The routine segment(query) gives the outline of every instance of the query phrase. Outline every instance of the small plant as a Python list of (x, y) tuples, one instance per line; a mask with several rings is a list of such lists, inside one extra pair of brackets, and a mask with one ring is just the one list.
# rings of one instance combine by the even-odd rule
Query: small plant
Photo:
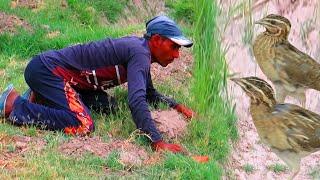
[(273, 172), (278, 173), (285, 172), (287, 170), (287, 166), (282, 164), (277, 163), (273, 165), (271, 165), (267, 168), (273, 171)]
[(88, 4), (81, 2), (75, 2), (74, 0), (69, 2), (68, 2), (71, 9), (75, 11), (77, 15), (78, 18), (81, 22), (82, 23), (86, 25), (91, 25), (96, 23), (97, 21), (96, 16), (97, 18), (97, 13), (94, 7), (88, 5)]
[(245, 164), (243, 167), (244, 171), (247, 173), (251, 173), (255, 170), (253, 165), (249, 164)]
[(167, 7), (168, 7), (172, 8), (171, 15), (175, 18), (180, 20), (184, 20), (185, 22), (192, 23), (195, 21), (195, 9), (194, 2), (191, 0), (166, 0), (165, 2)]
[(113, 170), (122, 170), (124, 167), (124, 165), (119, 162), (119, 156), (120, 156), (118, 152), (116, 151), (112, 151), (114, 152), (111, 152), (107, 158), (106, 164), (108, 168), (112, 169)]
[(14, 152), (16, 150), (16, 146), (15, 145), (11, 143), (11, 145), (10, 143), (7, 147), (8, 152)]
[(37, 134), (37, 128), (35, 126), (31, 126), (27, 128), (26, 131), (26, 135), (29, 136), (36, 136)]
[(313, 179), (320, 179), (320, 166), (318, 166), (313, 168), (312, 168), (309, 174), (312, 178)]

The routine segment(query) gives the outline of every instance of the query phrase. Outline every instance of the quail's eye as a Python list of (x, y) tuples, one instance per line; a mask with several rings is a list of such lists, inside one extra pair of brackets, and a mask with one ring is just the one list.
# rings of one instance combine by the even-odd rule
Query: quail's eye
[(274, 21), (270, 21), (271, 24), (274, 25), (277, 23)]

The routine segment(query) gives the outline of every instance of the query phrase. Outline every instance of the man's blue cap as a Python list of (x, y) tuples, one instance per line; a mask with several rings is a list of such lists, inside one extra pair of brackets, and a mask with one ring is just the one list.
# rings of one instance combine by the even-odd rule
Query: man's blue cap
[(159, 34), (160, 35), (168, 38), (179, 45), (187, 47), (191, 47), (193, 44), (193, 42), (185, 37), (183, 35), (180, 29), (180, 28), (173, 20), (166, 16), (162, 15), (158, 16), (157, 16), (150, 20), (146, 23), (146, 31), (147, 31), (146, 35), (150, 37), (155, 34)]

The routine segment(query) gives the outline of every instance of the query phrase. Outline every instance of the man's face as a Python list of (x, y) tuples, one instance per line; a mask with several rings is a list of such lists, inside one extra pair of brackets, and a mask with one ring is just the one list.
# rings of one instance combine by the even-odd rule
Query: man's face
[(160, 64), (161, 66), (166, 67), (168, 64), (172, 63), (174, 59), (179, 57), (179, 50), (181, 46), (177, 44), (171, 40), (167, 38), (159, 36), (161, 37), (154, 39), (154, 41), (159, 41), (155, 43), (156, 47), (151, 50), (152, 56), (154, 61)]

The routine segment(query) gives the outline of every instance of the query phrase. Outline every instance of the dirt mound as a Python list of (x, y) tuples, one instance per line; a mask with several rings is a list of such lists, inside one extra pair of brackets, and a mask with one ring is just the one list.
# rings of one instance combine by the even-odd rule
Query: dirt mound
[(119, 162), (127, 166), (140, 166), (144, 164), (149, 158), (148, 154), (143, 148), (136, 145), (128, 141), (112, 139), (108, 142), (104, 142), (101, 138), (97, 137), (75, 137), (69, 141), (62, 144), (58, 148), (60, 152), (66, 155), (76, 157), (80, 157), (88, 153), (90, 153), (100, 157), (108, 157), (109, 154), (116, 151), (120, 154)]
[(154, 120), (159, 131), (165, 136), (171, 139), (181, 137), (184, 135), (187, 128), (187, 122), (186, 122), (181, 114), (174, 110), (166, 110), (164, 111), (154, 111), (152, 112), (152, 116)]
[(32, 29), (30, 25), (25, 21), (22, 19), (18, 17), (13, 15), (9, 15), (5, 13), (1, 12), (0, 13), (0, 34), (5, 33), (3, 32), (15, 33), (17, 28), (20, 27), (25, 29), (29, 31), (33, 30)]
[(14, 0), (12, 1), (11, 2), (11, 8), (24, 7), (24, 8), (35, 9), (39, 8), (40, 4), (41, 6), (42, 0)]
[(46, 143), (42, 138), (35, 137), (19, 136), (15, 136), (11, 137), (5, 134), (0, 134), (0, 167), (5, 168), (10, 170), (19, 167), (23, 164), (23, 158), (22, 158), (25, 153), (30, 152), (36, 153), (39, 152), (45, 147)]

